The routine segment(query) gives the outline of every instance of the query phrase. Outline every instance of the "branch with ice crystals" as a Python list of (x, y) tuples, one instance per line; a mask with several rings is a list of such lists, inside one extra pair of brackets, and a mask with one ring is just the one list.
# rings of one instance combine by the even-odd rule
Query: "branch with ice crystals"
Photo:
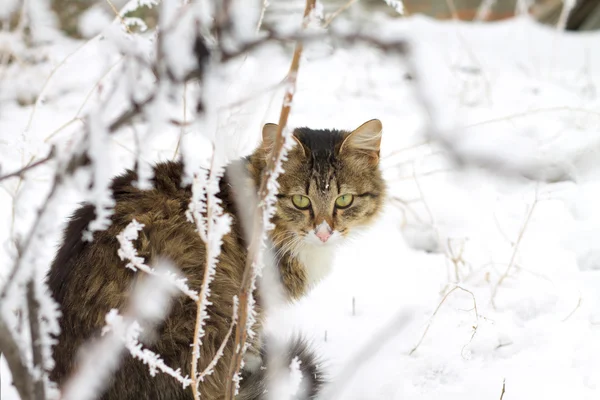
[(135, 271), (140, 270), (148, 274), (163, 278), (164, 279), (194, 301), (198, 300), (198, 293), (187, 286), (187, 279), (179, 276), (170, 270), (158, 271), (144, 263), (144, 258), (139, 256), (133, 242), (138, 239), (139, 232), (143, 229), (144, 225), (139, 223), (134, 219), (126, 228), (117, 235), (117, 239), (120, 245), (118, 251), (118, 255), (121, 260), (129, 260), (125, 267)]
[(124, 343), (125, 347), (133, 357), (141, 361), (149, 367), (149, 372), (152, 377), (156, 376), (158, 371), (162, 372), (176, 379), (185, 388), (192, 383), (188, 376), (182, 376), (180, 368), (174, 369), (165, 364), (159, 355), (144, 347), (139, 341), (139, 337), (142, 329), (139, 323), (134, 320), (129, 323), (120, 315), (116, 309), (112, 309), (106, 316), (106, 324), (102, 331), (103, 336), (108, 332), (112, 332)]
[(174, 294), (174, 287), (167, 281), (161, 278), (163, 269), (170, 269), (169, 264), (158, 264), (155, 269), (162, 273), (139, 280), (131, 295), (125, 316), (121, 317), (116, 310), (109, 312), (106, 317), (108, 326), (99, 339), (91, 341), (80, 350), (81, 356), (79, 366), (71, 377), (67, 380), (63, 386), (62, 400), (95, 400), (109, 382), (112, 374), (117, 370), (122, 359), (121, 353), (128, 344), (141, 359), (153, 368), (179, 377), (180, 382), (187, 383), (187, 378), (166, 365), (154, 356), (135, 345), (139, 334), (139, 329), (129, 329), (133, 324), (155, 326), (168, 314), (171, 298)]
[(404, 5), (402, 0), (383, 0), (386, 4), (396, 11), (398, 14), (403, 15), (405, 10)]
[[(189, 219), (196, 224), (196, 229), (205, 245), (206, 255), (204, 274), (199, 298), (196, 300), (197, 310), (192, 349), (192, 361), (191, 367), (193, 384), (192, 389), (195, 400), (199, 398), (198, 386), (202, 378), (201, 374), (197, 374), (197, 366), (200, 355), (200, 349), (201, 341), (205, 334), (204, 327), (205, 323), (208, 318), (207, 308), (210, 304), (210, 285), (215, 276), (218, 258), (220, 254), (224, 236), (230, 232), (231, 219), (230, 215), (224, 213), (218, 194), (220, 190), (220, 180), (224, 173), (224, 168), (213, 148), (213, 154), (210, 168), (207, 172), (203, 171), (195, 175), (192, 185), (192, 199), (186, 214)], [(230, 333), (237, 318), (237, 304), (234, 304), (234, 313), (235, 317), (231, 322)], [(229, 337), (230, 332), (221, 345), (224, 346)]]
[(205, 376), (212, 375), (214, 368), (219, 360), (222, 356), (225, 348), (233, 331), (233, 327), (235, 326), (238, 316), (239, 301), (237, 296), (233, 296), (233, 305), (232, 322), (230, 325), (229, 329), (215, 355), (209, 364), (196, 378), (198, 383), (203, 380)]
[(151, 9), (159, 3), (157, 0), (131, 0), (123, 6), (119, 12), (119, 17), (124, 18), (127, 14), (135, 11), (142, 7), (146, 7)]
[[(288, 75), (289, 85), (284, 96), (277, 132), (272, 151), (266, 161), (266, 166), (262, 174), (260, 187), (258, 192), (260, 197), (258, 215), (254, 219), (252, 235), (240, 291), (240, 313), (235, 336), (234, 353), (231, 359), (229, 371), (229, 378), (226, 383), (225, 399), (233, 400), (239, 389), (239, 374), (243, 360), (244, 353), (248, 346), (247, 338), (253, 334), (252, 329), (255, 320), (255, 316), (253, 292), (256, 288), (256, 279), (261, 273), (261, 261), (265, 242), (266, 232), (273, 227), (269, 221), (275, 211), (274, 206), (278, 189), (277, 179), (283, 170), (282, 164), (293, 139), (290, 132), (286, 128), (288, 119), (291, 109), (303, 46), (300, 40), (296, 45)], [(309, 16), (315, 8), (317, 0), (306, 0), (303, 22), (303, 30), (307, 25)]]
[(95, 219), (89, 223), (87, 230), (83, 232), (84, 240), (92, 241), (92, 232), (107, 229), (111, 222), (110, 218), (112, 215), (115, 202), (110, 189), (111, 178), (110, 169), (106, 167), (111, 164), (111, 158), (109, 133), (101, 120), (101, 112), (94, 112), (89, 117), (89, 129), (87, 154), (91, 162), (91, 189), (87, 195), (88, 201), (95, 206)]

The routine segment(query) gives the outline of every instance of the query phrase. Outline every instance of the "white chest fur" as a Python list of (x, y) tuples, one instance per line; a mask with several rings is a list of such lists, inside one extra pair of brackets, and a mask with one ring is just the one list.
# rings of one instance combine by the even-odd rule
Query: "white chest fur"
[(327, 276), (331, 270), (334, 254), (334, 246), (328, 245), (319, 245), (305, 244), (298, 254), (298, 260), (304, 265), (307, 279), (307, 283), (309, 286), (313, 286)]

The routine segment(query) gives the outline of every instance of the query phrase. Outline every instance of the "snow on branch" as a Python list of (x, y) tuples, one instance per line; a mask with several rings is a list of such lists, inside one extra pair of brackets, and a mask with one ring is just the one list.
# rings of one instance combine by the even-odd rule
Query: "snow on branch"
[(159, 355), (146, 348), (139, 342), (139, 337), (142, 331), (140, 324), (135, 320), (128, 322), (120, 315), (116, 309), (112, 309), (106, 316), (106, 325), (101, 332), (104, 335), (111, 331), (123, 342), (126, 348), (133, 357), (141, 361), (148, 366), (150, 375), (153, 377), (160, 371), (174, 378), (181, 383), (184, 388), (190, 385), (191, 381), (188, 376), (182, 376), (180, 368), (174, 369), (166, 365)]
[[(242, 365), (244, 353), (247, 347), (247, 338), (253, 335), (252, 329), (255, 319), (254, 301), (253, 293), (256, 287), (256, 280), (261, 272), (261, 262), (266, 232), (274, 227), (270, 221), (275, 211), (276, 195), (279, 189), (277, 178), (283, 171), (282, 163), (286, 158), (287, 152), (293, 145), (292, 133), (287, 127), (287, 123), (292, 104), (303, 46), (303, 41), (297, 41), (287, 78), (288, 86), (284, 96), (276, 137), (273, 149), (266, 161), (266, 167), (262, 174), (260, 187), (258, 191), (259, 197), (259, 210), (253, 225), (253, 233), (242, 280), (242, 287), (240, 293), (240, 313), (235, 335), (234, 352), (230, 365), (229, 372), (230, 379), (227, 380), (225, 398), (231, 400), (235, 397), (239, 389), (239, 375)], [(316, 0), (306, 0), (302, 26), (306, 28), (310, 21), (309, 17), (313, 12), (316, 6)]]
[(153, 275), (159, 277), (172, 285), (188, 297), (195, 301), (199, 299), (197, 291), (190, 289), (187, 284), (187, 278), (181, 277), (172, 271), (168, 269), (157, 270), (149, 266), (144, 263), (144, 258), (139, 256), (133, 242), (138, 239), (139, 233), (145, 225), (139, 223), (134, 219), (126, 228), (117, 235), (117, 239), (120, 245), (118, 252), (119, 257), (123, 260), (129, 260), (125, 267), (135, 271), (140, 270), (149, 275)]
[(156, 266), (158, 273), (139, 280), (139, 284), (134, 286), (134, 291), (124, 316), (120, 316), (116, 310), (109, 312), (106, 317), (107, 325), (100, 339), (94, 340), (82, 348), (80, 356), (79, 366), (72, 376), (65, 383), (62, 395), (62, 400), (89, 400), (96, 399), (105, 389), (111, 376), (119, 367), (123, 349), (129, 349), (135, 357), (141, 360), (149, 366), (151, 374), (157, 371), (161, 371), (175, 377), (183, 383), (189, 384), (188, 378), (182, 376), (180, 372), (165, 365), (159, 356), (142, 348), (138, 341), (141, 326), (156, 326), (168, 314), (171, 297), (175, 294), (173, 285), (161, 277), (165, 275), (164, 270), (168, 270), (172, 267), (164, 262)]
[[(204, 272), (200, 295), (196, 300), (197, 311), (192, 349), (192, 356), (191, 369), (193, 385), (192, 390), (195, 399), (199, 399), (199, 383), (204, 375), (198, 374), (197, 369), (200, 352), (201, 341), (205, 334), (204, 326), (208, 317), (207, 308), (211, 303), (209, 299), (210, 295), (210, 285), (214, 278), (218, 260), (223, 242), (223, 237), (230, 232), (231, 217), (223, 211), (220, 200), (217, 196), (220, 190), (219, 185), (220, 179), (224, 173), (224, 168), (213, 147), (211, 166), (208, 171), (203, 170), (195, 174), (192, 185), (192, 197), (186, 214), (189, 221), (196, 224), (196, 229), (204, 243), (206, 251)], [(237, 320), (237, 297), (234, 306), (234, 317), (231, 323), (229, 332), (221, 345), (220, 355)]]
[(405, 10), (404, 5), (402, 0), (383, 0), (386, 4), (396, 11), (398, 14), (403, 15)]

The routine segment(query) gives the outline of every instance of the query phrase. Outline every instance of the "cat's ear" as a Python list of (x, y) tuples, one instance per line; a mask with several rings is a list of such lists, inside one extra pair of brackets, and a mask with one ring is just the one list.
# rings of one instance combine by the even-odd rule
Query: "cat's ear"
[(380, 146), (382, 134), (382, 125), (381, 121), (377, 119), (373, 119), (364, 123), (346, 136), (340, 148), (340, 154), (346, 151), (353, 150), (361, 152), (373, 156), (376, 162), (377, 162), (379, 158)]
[[(271, 149), (273, 148), (279, 127), (278, 124), (268, 123), (264, 125), (262, 132), (262, 139), (263, 147), (267, 149)], [(304, 155), (306, 154), (303, 146), (299, 140), (295, 135), (292, 135), (293, 139), (295, 140), (297, 145)]]

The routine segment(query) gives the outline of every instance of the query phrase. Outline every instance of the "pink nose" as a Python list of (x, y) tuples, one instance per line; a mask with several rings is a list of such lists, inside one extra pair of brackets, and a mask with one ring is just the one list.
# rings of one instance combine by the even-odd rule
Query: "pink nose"
[(326, 222), (322, 222), (318, 227), (315, 233), (318, 238), (324, 243), (330, 238), (332, 234), (332, 230)]

